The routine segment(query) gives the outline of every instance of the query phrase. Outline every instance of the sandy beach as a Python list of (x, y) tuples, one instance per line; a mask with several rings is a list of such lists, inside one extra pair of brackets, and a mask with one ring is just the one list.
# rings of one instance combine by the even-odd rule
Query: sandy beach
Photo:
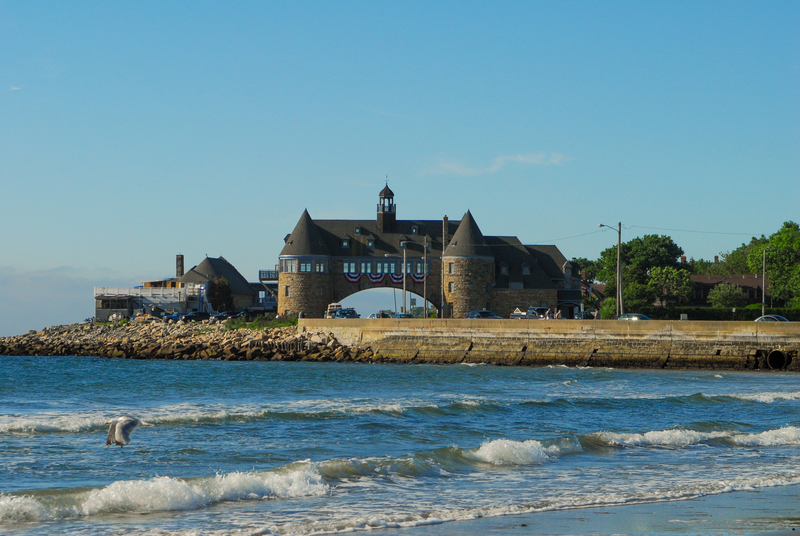
[(420, 527), (399, 531), (404, 535), (445, 536), (499, 534), (528, 534), (562, 536), (591, 534), (596, 535), (714, 535), (724, 536), (745, 535), (790, 535), (800, 533), (800, 486), (786, 486), (711, 495), (688, 500), (607, 507), (575, 509), (488, 518)]

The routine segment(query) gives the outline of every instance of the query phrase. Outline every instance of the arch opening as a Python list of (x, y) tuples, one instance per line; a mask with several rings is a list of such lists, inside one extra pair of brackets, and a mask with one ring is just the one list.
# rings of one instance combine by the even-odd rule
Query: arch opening
[(770, 369), (779, 370), (785, 368), (788, 364), (788, 359), (787, 354), (780, 350), (773, 350), (768, 353), (767, 359), (767, 363)]
[[(393, 315), (400, 313), (402, 309), (402, 288), (375, 288), (362, 290), (348, 296), (340, 301), (342, 307), (354, 308), (363, 318), (367, 318), (371, 315), (376, 315), (381, 312), (391, 313)], [(422, 296), (407, 290), (406, 294), (407, 308), (408, 312), (417, 318), (424, 318), (425, 303)], [(438, 316), (438, 309), (429, 300), (427, 306), (429, 318)]]

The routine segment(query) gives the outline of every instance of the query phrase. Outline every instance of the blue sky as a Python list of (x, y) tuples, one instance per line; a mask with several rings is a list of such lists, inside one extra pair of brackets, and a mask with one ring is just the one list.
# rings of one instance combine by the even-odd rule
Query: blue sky
[(130, 3), (13, 1), (0, 3), (0, 228), (0, 336), (81, 320), (93, 314), (92, 285), (129, 285), (174, 274), (174, 255), (184, 253), (189, 268), (208, 256), (224, 256), (252, 281), (260, 268), (274, 267), (283, 242), (306, 207), (314, 218), (371, 218), (387, 174), (401, 219), (458, 219), (469, 209), (486, 235), (515, 235), (530, 244), (556, 244), (567, 257), (594, 257), (616, 242), (616, 233), (596, 226), (623, 222), (623, 241), (646, 234), (669, 234), (690, 257), (712, 259), (757, 235), (774, 233), (785, 220), (800, 220), (800, 4), (796, 2), (350, 2)]

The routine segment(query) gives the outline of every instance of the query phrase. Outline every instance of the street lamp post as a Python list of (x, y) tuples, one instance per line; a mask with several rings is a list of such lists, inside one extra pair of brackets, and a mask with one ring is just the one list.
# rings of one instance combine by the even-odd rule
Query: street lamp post
[[(617, 231), (618, 233), (617, 262), (617, 287), (616, 310), (617, 317), (624, 314), (623, 293), (623, 282), (621, 268), (621, 222), (619, 222)], [(615, 229), (610, 226), (600, 223), (599, 228), (606, 227), (611, 229)]]
[[(400, 246), (403, 250), (403, 266), (401, 272), (403, 276), (403, 289), (401, 311), (402, 313), (406, 313), (406, 277), (407, 275), (406, 270), (407, 266), (406, 261), (406, 244), (411, 241), (401, 241)], [(396, 257), (395, 255), (385, 254), (385, 257)]]
[(426, 319), (428, 318), (427, 295), (426, 291), (427, 279), (427, 250), (428, 248), (427, 237), (424, 246), (423, 271), (423, 289), (424, 311), (424, 318)]
[(766, 251), (770, 246), (765, 246), (763, 253), (762, 278), (762, 313), (761, 317), (765, 315), (765, 305), (766, 283)]

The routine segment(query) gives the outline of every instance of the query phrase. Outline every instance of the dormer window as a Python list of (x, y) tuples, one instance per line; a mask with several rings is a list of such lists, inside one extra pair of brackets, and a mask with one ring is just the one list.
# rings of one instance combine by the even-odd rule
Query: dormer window
[(356, 226), (354, 230), (355, 234), (361, 234), (361, 228), (358, 226)]
[(418, 227), (416, 226), (412, 226), (412, 234), (416, 235), (417, 233), (418, 235)]
[(343, 239), (342, 242), (342, 248), (349, 248), (349, 239)]
[(529, 275), (531, 274), (530, 265), (531, 264), (525, 263), (522, 266), (522, 274), (525, 275)]
[(500, 266), (500, 274), (506, 276), (509, 274), (508, 266), (504, 261)]
[(374, 241), (373, 239), (369, 239), (367, 242), (367, 247), (370, 248), (374, 248)]

